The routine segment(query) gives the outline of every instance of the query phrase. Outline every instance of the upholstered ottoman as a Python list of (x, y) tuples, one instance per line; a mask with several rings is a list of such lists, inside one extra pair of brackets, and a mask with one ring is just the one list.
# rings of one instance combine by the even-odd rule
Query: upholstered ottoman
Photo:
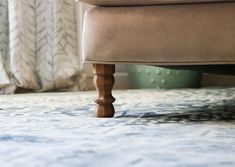
[(112, 104), (115, 101), (111, 93), (114, 82), (115, 63), (126, 63), (143, 64), (166, 67), (198, 70), (211, 72), (235, 74), (235, 0), (81, 0), (82, 2), (91, 4), (97, 6), (87, 11), (85, 15), (83, 38), (83, 49), (84, 61), (93, 63), (94, 79), (94, 83), (99, 93), (98, 97), (95, 101), (97, 105), (96, 113), (98, 117), (112, 117), (114, 114), (114, 108)]

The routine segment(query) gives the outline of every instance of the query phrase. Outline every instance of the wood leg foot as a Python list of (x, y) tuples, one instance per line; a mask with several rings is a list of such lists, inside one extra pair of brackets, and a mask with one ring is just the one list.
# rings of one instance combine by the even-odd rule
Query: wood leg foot
[(94, 77), (93, 81), (95, 86), (98, 93), (98, 97), (95, 99), (96, 107), (96, 116), (102, 118), (109, 117), (113, 117), (115, 113), (115, 110), (113, 104), (112, 104), (115, 100), (113, 96), (112, 95), (112, 91), (114, 84), (115, 80), (113, 75), (115, 72), (115, 65), (101, 64), (93, 64), (93, 71)]

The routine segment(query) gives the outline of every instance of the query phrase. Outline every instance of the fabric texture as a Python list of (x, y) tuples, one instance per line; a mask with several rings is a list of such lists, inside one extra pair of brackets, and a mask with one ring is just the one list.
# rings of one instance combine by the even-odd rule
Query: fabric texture
[(235, 1), (233, 0), (79, 0), (82, 2), (94, 5), (101, 6), (127, 6), (144, 5), (151, 5), (168, 4), (174, 4), (191, 3), (199, 3), (216, 2), (222, 2)]
[(77, 49), (77, 38), (75, 10), (75, 4), (74, 0), (0, 0), (0, 82), (1, 93), (13, 93), (18, 88), (35, 91), (51, 91), (61, 89), (80, 90), (85, 88), (84, 77), (85, 77), (79, 66), (79, 57)]
[(225, 64), (235, 64), (235, 24), (234, 20), (235, 16), (235, 3), (209, 3), (205, 4), (194, 4), (172, 5), (147, 6), (143, 7), (97, 7), (93, 8), (86, 13), (83, 37), (83, 50), (84, 60), (88, 62), (111, 63), (132, 63), (158, 65), (192, 65)]
[(36, 94), (0, 96), (1, 111), (0, 118), (0, 166), (3, 167), (235, 167), (235, 88), (231, 88), (221, 89), (215, 88), (213, 89), (162, 90), (134, 90), (114, 91), (116, 112), (115, 118), (105, 119), (96, 119), (94, 113), (95, 104), (91, 102), (96, 96), (95, 92), (52, 93)]

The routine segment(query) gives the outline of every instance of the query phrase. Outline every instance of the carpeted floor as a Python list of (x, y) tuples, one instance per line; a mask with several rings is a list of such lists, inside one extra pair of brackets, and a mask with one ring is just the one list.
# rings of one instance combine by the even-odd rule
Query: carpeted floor
[(93, 101), (96, 92), (58, 93), (32, 94), (20, 95), (0, 96), (0, 167), (76, 167), (80, 166), (85, 167), (128, 167), (132, 166), (139, 167), (235, 167), (235, 88), (220, 89), (214, 88), (215, 89), (183, 90), (171, 90), (167, 91), (161, 90), (143, 90), (115, 91), (114, 94), (117, 100), (115, 104), (117, 112), (115, 118), (109, 119), (99, 119), (95, 118), (93, 113), (94, 107)]

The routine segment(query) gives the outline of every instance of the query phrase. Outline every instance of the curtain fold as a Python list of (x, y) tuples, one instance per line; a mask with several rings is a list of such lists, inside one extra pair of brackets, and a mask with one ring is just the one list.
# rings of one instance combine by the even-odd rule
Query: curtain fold
[(78, 43), (76, 21), (75, 0), (0, 0), (0, 90), (1, 94), (14, 93), (17, 88), (33, 91), (51, 91), (60, 89), (73, 90), (82, 90), (86, 89), (85, 76), (84, 74), (79, 66), (79, 52), (77, 49)]

